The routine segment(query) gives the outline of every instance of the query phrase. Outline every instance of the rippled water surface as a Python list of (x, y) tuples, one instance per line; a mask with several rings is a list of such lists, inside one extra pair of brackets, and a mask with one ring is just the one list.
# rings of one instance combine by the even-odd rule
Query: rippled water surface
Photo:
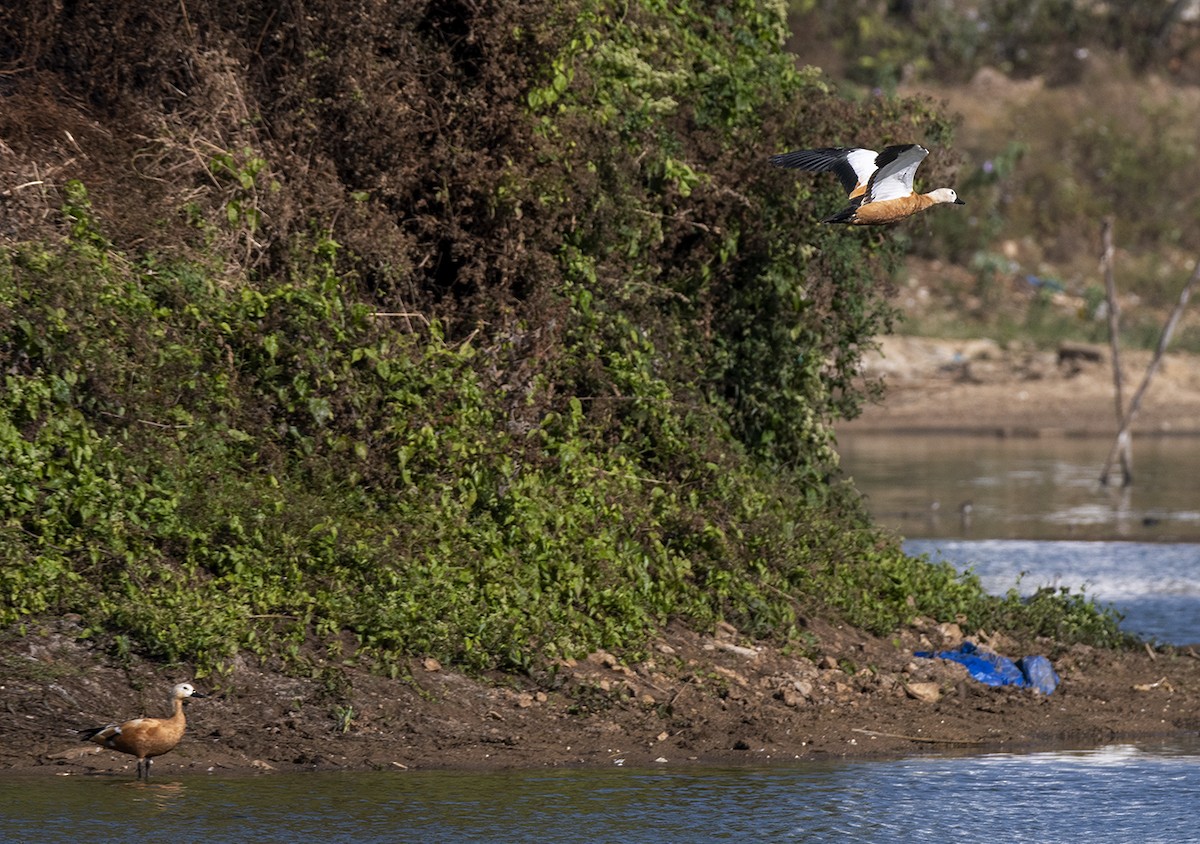
[(1146, 438), (1134, 442), (1134, 485), (1126, 490), (1102, 486), (1098, 480), (1110, 444), (1103, 439), (948, 437), (860, 435), (842, 439), (842, 466), (865, 495), (875, 520), (906, 537), (905, 549), (975, 571), (989, 591), (1000, 595), (1014, 588), (1027, 595), (1043, 586), (1068, 587), (1111, 605), (1124, 615), (1123, 628), (1173, 645), (1200, 643), (1200, 437)]
[(145, 784), (111, 778), (0, 779), (0, 840), (51, 842), (167, 841), (220, 842), (782, 842), (911, 841), (1187, 841), (1200, 839), (1200, 746), (1116, 746), (1021, 755), (927, 756), (880, 762), (824, 763), (772, 769), (638, 770), (622, 769), (500, 773), (407, 772), (283, 775), (242, 778), (193, 777)]
[(1043, 586), (1071, 588), (1115, 608), (1124, 616), (1121, 627), (1137, 634), (1171, 644), (1200, 644), (1200, 544), (1085, 541), (981, 540), (924, 540), (908, 540), (903, 545), (910, 554), (927, 554), (932, 559), (949, 561), (961, 570), (970, 570), (979, 576), (983, 587), (993, 594), (1005, 594), (1012, 588), (1027, 596)]

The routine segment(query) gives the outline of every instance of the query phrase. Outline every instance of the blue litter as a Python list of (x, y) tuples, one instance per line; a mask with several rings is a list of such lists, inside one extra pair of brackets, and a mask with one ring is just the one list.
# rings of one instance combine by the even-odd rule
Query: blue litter
[(981, 650), (969, 641), (963, 643), (958, 650), (934, 652), (914, 652), (916, 657), (946, 659), (963, 664), (974, 679), (989, 686), (1007, 686), (1030, 687), (1043, 694), (1049, 695), (1056, 689), (1060, 681), (1049, 660), (1043, 656), (1026, 656), (1015, 662), (1009, 658)]

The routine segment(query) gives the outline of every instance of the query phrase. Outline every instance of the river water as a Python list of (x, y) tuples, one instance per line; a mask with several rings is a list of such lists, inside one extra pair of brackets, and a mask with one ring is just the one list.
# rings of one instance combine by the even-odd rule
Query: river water
[(1121, 627), (1146, 638), (1169, 644), (1200, 644), (1200, 544), (1091, 541), (1001, 540), (954, 540), (916, 539), (903, 542), (907, 552), (947, 561), (977, 574), (986, 590), (994, 594), (1006, 594), (1011, 588), (1026, 596), (1043, 587), (1069, 587), (1119, 611), (1123, 616)]
[(843, 468), (865, 495), (876, 522), (905, 536), (904, 549), (974, 571), (989, 591), (1000, 595), (1013, 588), (1026, 595), (1043, 586), (1071, 588), (1119, 610), (1125, 630), (1169, 644), (1200, 644), (1200, 437), (1142, 438), (1134, 443), (1134, 485), (1123, 490), (1098, 483), (1110, 443), (1103, 439), (861, 435), (843, 438), (840, 447)]
[(0, 840), (30, 842), (192, 841), (207, 844), (258, 842), (428, 842), (732, 842), (1063, 841), (1180, 842), (1200, 839), (1200, 742), (1187, 745), (1114, 745), (1091, 749), (1064, 749), (1030, 754), (928, 755), (874, 762), (824, 762), (774, 768), (552, 770), (499, 773), (439, 772), (319, 773), (242, 778), (194, 776), (144, 784), (118, 777), (0, 779)]
[[(126, 776), (0, 777), (0, 842), (114, 842), (155, 840), (217, 842), (889, 842), (903, 841), (1168, 842), (1200, 841), (1200, 735), (1181, 742), (1050, 748), (1030, 754), (924, 753), (897, 760), (808, 762), (770, 768), (533, 770), (495, 773), (410, 771), (229, 777), (197, 775), (138, 784)], [(844, 465), (868, 495), (879, 520), (905, 535), (908, 549), (975, 570), (990, 591), (1030, 591), (1042, 584), (1080, 587), (1124, 613), (1126, 627), (1166, 642), (1200, 642), (1200, 494), (1200, 447), (1191, 441), (1160, 441), (1154, 449), (1137, 446), (1138, 486), (1122, 497), (1094, 483), (1107, 444), (1069, 441), (928, 441), (910, 437), (842, 442)]]
[(1112, 475), (1117, 486), (1103, 486), (1098, 482), (1111, 443), (1099, 438), (1012, 438), (944, 435), (934, 436), (843, 435), (838, 443), (843, 469), (866, 495), (875, 519), (908, 538), (1094, 540), (1119, 540), (1165, 542), (1200, 542), (1200, 437), (1150, 437), (1134, 440), (1134, 485), (1121, 490), (1119, 471)]

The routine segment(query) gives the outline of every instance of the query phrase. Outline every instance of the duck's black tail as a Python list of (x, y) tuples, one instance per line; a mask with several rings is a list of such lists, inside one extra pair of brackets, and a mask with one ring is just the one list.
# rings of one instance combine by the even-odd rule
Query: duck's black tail
[(851, 224), (860, 204), (856, 202), (848, 206), (835, 214), (823, 219), (822, 222), (827, 223), (836, 223)]

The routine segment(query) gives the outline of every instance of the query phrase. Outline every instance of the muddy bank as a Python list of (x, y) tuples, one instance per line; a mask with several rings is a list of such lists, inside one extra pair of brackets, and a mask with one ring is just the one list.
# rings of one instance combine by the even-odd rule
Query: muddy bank
[[(916, 337), (882, 337), (879, 351), (866, 356), (864, 371), (868, 376), (883, 378), (887, 391), (884, 402), (868, 406), (858, 419), (837, 426), (840, 432), (972, 433), (993, 436), (1115, 436), (1117, 428), (1112, 369), (1107, 347), (1067, 344), (1057, 349), (1041, 350), (1018, 343), (1003, 345), (991, 340), (951, 340)], [(1200, 435), (1200, 367), (1194, 355), (1168, 352), (1145, 394), (1133, 428), (1134, 436)], [(1141, 382), (1152, 355), (1148, 351), (1129, 350), (1121, 353), (1126, 405)]]
[[(1019, 688), (993, 689), (974, 682), (958, 664), (912, 657), (914, 649), (955, 645), (961, 634), (957, 626), (926, 620), (885, 640), (814, 620), (809, 626), (813, 648), (805, 657), (749, 641), (728, 627), (711, 636), (677, 628), (666, 629), (640, 660), (624, 661), (602, 652), (534, 677), (469, 677), (424, 659), (397, 666), (400, 679), (388, 680), (351, 666), (326, 667), (300, 679), (243, 661), (227, 675), (195, 681), (211, 697), (188, 703), (189, 730), (179, 748), (155, 762), (155, 775), (348, 769), (497, 768), (559, 766), (663, 766), (710, 764), (786, 764), (799, 760), (888, 756), (951, 750), (998, 751), (1194, 734), (1200, 727), (1200, 659), (1193, 650), (1110, 652), (976, 635), (998, 652), (1015, 656), (1041, 652), (1051, 657), (1063, 683), (1049, 698)], [(74, 639), (67, 621), (62, 629), (5, 641), (0, 652), (0, 768), (13, 772), (59, 775), (133, 774), (134, 759), (78, 742), (70, 730), (137, 714), (164, 714), (166, 690), (188, 674), (139, 661), (115, 664)]]

